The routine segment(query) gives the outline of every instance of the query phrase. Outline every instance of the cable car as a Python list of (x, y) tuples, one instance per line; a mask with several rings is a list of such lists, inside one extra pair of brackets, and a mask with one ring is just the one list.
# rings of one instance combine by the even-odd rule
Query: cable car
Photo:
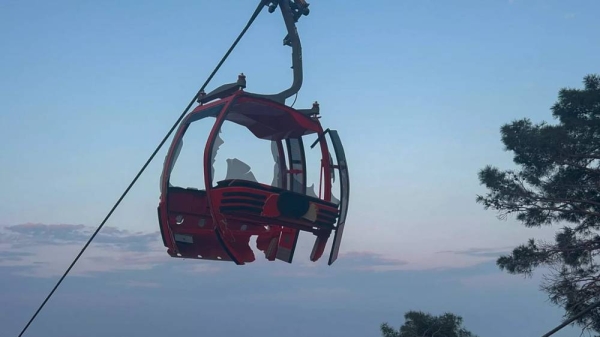
[[(323, 129), (320, 122), (320, 110), (317, 102), (309, 109), (295, 109), (285, 104), (285, 100), (298, 92), (302, 81), (301, 46), (294, 24), (301, 14), (307, 15), (307, 8), (288, 0), (272, 1), (280, 7), (288, 32), (283, 44), (291, 45), (294, 77), (292, 86), (278, 94), (264, 95), (247, 92), (245, 75), (240, 75), (237, 82), (224, 85), (207, 94), (202, 93), (198, 99), (199, 105), (182, 120), (169, 148), (164, 162), (160, 185), (160, 199), (158, 209), (159, 226), (164, 246), (170, 256), (181, 258), (228, 261), (241, 265), (255, 261), (255, 256), (250, 244), (250, 238), (255, 235), (257, 248), (269, 261), (280, 260), (291, 264), (301, 230), (316, 236), (310, 260), (314, 262), (321, 258), (329, 238), (334, 233), (328, 264), (334, 263), (338, 256), (348, 210), (349, 192), (348, 168), (342, 143), (337, 130)], [(232, 123), (243, 127), (259, 140), (270, 143), (275, 166), (272, 184), (256, 181), (248, 166), (237, 158), (227, 159), (227, 174), (224, 180), (215, 181), (215, 158), (222, 141), (219, 135), (223, 126)], [(171, 174), (182, 148), (184, 136), (192, 124), (209, 118), (213, 127), (206, 137), (203, 158), (204, 186), (204, 190), (171, 185)], [(320, 172), (319, 196), (307, 188), (307, 166), (305, 152), (306, 141), (312, 142), (311, 148), (319, 146), (321, 159)], [(337, 173), (339, 180), (339, 201), (333, 196), (331, 184)]]

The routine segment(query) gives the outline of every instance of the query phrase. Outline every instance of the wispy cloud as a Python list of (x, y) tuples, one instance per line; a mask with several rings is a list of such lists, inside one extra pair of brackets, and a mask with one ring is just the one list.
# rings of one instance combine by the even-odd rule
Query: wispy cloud
[(385, 256), (385, 255), (373, 252), (360, 251), (362, 252), (349, 252), (344, 254), (340, 254), (340, 264), (346, 269), (362, 271), (375, 271), (379, 272), (386, 271), (401, 270), (405, 268), (409, 263), (406, 261)]
[(506, 247), (496, 249), (486, 248), (474, 248), (465, 250), (443, 251), (432, 253), (420, 253), (418, 252), (407, 255), (402, 259), (395, 256), (376, 252), (363, 251), (357, 252), (349, 252), (340, 255), (339, 264), (348, 269), (357, 270), (378, 272), (391, 271), (414, 271), (455, 269), (468, 268), (495, 260), (499, 255), (507, 251)]
[[(13, 267), (13, 272), (23, 276), (44, 277), (54, 277), (62, 274), (79, 251), (92, 234), (93, 228), (80, 225), (67, 225), (24, 224), (0, 227), (0, 267)], [(101, 231), (72, 271), (71, 275), (86, 276), (99, 272), (111, 272), (121, 270), (143, 270), (152, 268), (159, 264), (167, 262), (169, 258), (163, 250), (158, 233), (133, 233), (109, 227)]]
[(440, 251), (436, 254), (449, 254), (462, 255), (476, 257), (496, 258), (507, 253), (511, 252), (514, 247), (505, 246), (503, 247), (498, 247), (476, 248), (470, 248), (462, 250), (452, 250)]
[[(9, 268), (10, 273), (33, 277), (56, 277), (62, 274), (93, 232), (94, 228), (90, 226), (61, 224), (56, 225), (38, 224), (23, 224), (10, 226), (0, 226), (0, 267)], [(133, 270), (149, 270), (161, 265), (170, 264), (174, 272), (185, 274), (198, 274), (215, 273), (230, 269), (227, 263), (207, 261), (173, 259), (166, 254), (158, 232), (152, 233), (131, 232), (107, 226), (97, 236), (94, 241), (71, 272), (75, 276), (91, 276), (97, 273)], [(392, 255), (373, 251), (353, 251), (342, 253), (334, 266), (330, 267), (323, 262), (314, 263), (298, 257), (290, 268), (283, 267), (270, 269), (273, 276), (288, 277), (323, 278), (332, 275), (329, 271), (324, 272), (324, 268), (333, 268), (335, 273), (356, 272), (381, 272), (465, 268), (494, 260), (501, 254), (509, 251), (509, 246), (498, 248), (474, 248), (463, 250), (443, 251), (432, 254), (415, 254), (402, 259)], [(256, 264), (271, 264), (272, 262), (257, 260)]]

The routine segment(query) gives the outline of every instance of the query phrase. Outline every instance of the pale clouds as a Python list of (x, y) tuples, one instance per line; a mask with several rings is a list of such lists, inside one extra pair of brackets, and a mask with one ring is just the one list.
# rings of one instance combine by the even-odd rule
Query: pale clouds
[[(0, 227), (0, 267), (12, 267), (13, 272), (23, 276), (44, 277), (60, 277), (92, 234), (93, 228), (80, 225), (65, 225), (23, 224), (19, 225)], [(70, 273), (77, 276), (89, 276), (94, 273), (103, 272), (112, 272), (122, 270), (145, 270), (150, 269), (169, 260), (161, 245), (158, 233), (145, 234), (129, 232), (107, 227), (100, 232)]]
[[(10, 272), (24, 276), (39, 277), (56, 277), (62, 275), (71, 262), (92, 234), (95, 228), (82, 225), (59, 224), (55, 225), (37, 224), (22, 224), (10, 226), (0, 226), (0, 267), (11, 267)], [(217, 273), (228, 267), (223, 263), (192, 260), (188, 261), (169, 257), (163, 246), (158, 232), (151, 233), (131, 232), (111, 227), (104, 227), (69, 274), (76, 276), (90, 276), (96, 273), (135, 270), (148, 270), (164, 264), (172, 264), (176, 272), (187, 274), (198, 274)], [(377, 272), (464, 268), (492, 261), (501, 253), (506, 251), (506, 247), (495, 249), (475, 249), (429, 253), (404, 254), (401, 258), (394, 254), (386, 254), (374, 251), (350, 251), (341, 254), (333, 267), (325, 265), (326, 256), (316, 264), (308, 260), (309, 246), (299, 245), (292, 268), (273, 268), (272, 272), (273, 276), (321, 277), (325, 268), (333, 268), (338, 272), (356, 271), (361, 272)], [(253, 264), (274, 264), (258, 258)]]
[(387, 257), (381, 254), (363, 251), (361, 252), (352, 252), (341, 254), (340, 259), (346, 259), (352, 261), (351, 265), (345, 267), (346, 269), (360, 271), (384, 271), (401, 270), (405, 268), (409, 263), (405, 261)]
[(393, 255), (388, 255), (380, 253), (366, 251), (356, 252), (349, 252), (341, 255), (340, 259), (348, 259), (352, 260), (352, 264), (351, 269), (377, 272), (390, 271), (408, 271), (429, 270), (452, 269), (468, 268), (493, 261), (502, 253), (506, 252), (506, 247), (488, 248), (483, 249), (475, 248), (457, 251), (443, 251), (432, 253), (406, 253), (400, 258)]
[(471, 248), (460, 250), (452, 250), (440, 251), (436, 254), (455, 257), (466, 258), (478, 263), (493, 261), (503, 255), (509, 254), (515, 247), (505, 246), (503, 247), (475, 248)]

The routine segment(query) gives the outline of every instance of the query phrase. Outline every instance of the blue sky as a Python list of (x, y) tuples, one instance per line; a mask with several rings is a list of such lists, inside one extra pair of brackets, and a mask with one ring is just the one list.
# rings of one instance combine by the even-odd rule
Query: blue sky
[[(152, 250), (142, 257), (127, 248), (89, 252), (90, 275), (70, 278), (31, 331), (51, 331), (57, 336), (77, 335), (81, 328), (110, 329), (113, 334), (131, 322), (148, 337), (164, 328), (146, 323), (166, 312), (170, 322), (182, 314), (181, 332), (194, 330), (199, 301), (210, 299), (202, 310), (211, 329), (251, 331), (253, 335), (275, 336), (277, 331), (263, 332), (267, 323), (288, 329), (291, 333), (345, 331), (348, 336), (376, 335), (381, 320), (400, 326), (404, 310), (453, 311), (463, 315), (469, 327), (484, 336), (541, 334), (557, 323), (562, 311), (551, 306), (537, 289), (539, 281), (504, 275), (493, 266), (494, 257), (531, 237), (552, 238), (553, 229), (526, 229), (511, 219), (503, 222), (474, 202), (476, 194), (485, 192), (477, 181), (477, 171), (488, 164), (511, 167), (511, 155), (503, 151), (498, 127), (514, 119), (528, 117), (536, 121), (551, 120), (550, 109), (561, 87), (579, 87), (584, 75), (597, 71), (599, 3), (592, 1), (467, 1), (461, 3), (434, 1), (379, 1), (375, 4), (312, 1), (310, 15), (299, 22), (305, 66), (304, 85), (294, 107), (307, 107), (318, 99), (326, 127), (338, 129), (345, 145), (352, 182), (351, 204), (342, 250), (346, 257), (330, 268), (311, 266), (305, 253), (293, 266), (260, 264), (238, 268), (198, 262), (169, 261), (159, 241), (156, 209), (159, 193), (158, 184), (165, 146), (109, 221), (108, 226), (154, 238)], [(0, 170), (0, 226), (12, 226), (30, 223), (97, 226), (244, 25), (256, 3), (248, 1), (180, 1), (174, 4), (160, 1), (59, 1), (0, 1), (0, 90), (2, 94)], [(23, 244), (28, 238), (15, 234), (2, 247), (0, 301), (15, 307), (2, 325), (17, 333), (21, 325), (78, 249), (55, 242)], [(207, 89), (235, 80), (238, 73), (246, 73), (249, 92), (275, 92), (291, 83), (290, 50), (280, 45), (285, 34), (279, 15), (262, 14)], [(209, 281), (238, 288), (232, 295), (222, 297), (201, 287)], [(237, 318), (244, 308), (253, 313), (237, 325), (222, 315), (229, 307)], [(309, 307), (328, 315), (334, 310), (333, 324), (311, 316)], [(313, 286), (328, 295), (314, 299), (301, 295)], [(273, 273), (287, 275), (272, 293), (265, 286), (274, 283)], [(257, 315), (250, 305), (272, 310), (274, 316)], [(307, 251), (312, 243), (308, 234), (300, 241), (300, 250)], [(294, 278), (315, 270), (324, 278)], [(455, 253), (483, 249), (493, 255)], [(13, 256), (13, 241), (24, 255)], [(143, 303), (134, 310), (128, 307), (134, 300)], [(252, 155), (256, 152), (240, 149), (240, 155)], [(269, 171), (251, 165), (259, 175)], [(60, 227), (52, 227), (60, 240)]]

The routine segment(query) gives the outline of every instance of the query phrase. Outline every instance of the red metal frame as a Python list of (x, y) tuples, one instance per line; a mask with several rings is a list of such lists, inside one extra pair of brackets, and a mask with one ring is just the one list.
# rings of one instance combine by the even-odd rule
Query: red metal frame
[[(328, 239), (335, 226), (339, 214), (338, 205), (331, 202), (331, 171), (329, 150), (318, 118), (304, 114), (288, 106), (238, 90), (228, 97), (197, 107), (185, 117), (175, 135), (165, 160), (161, 180), (161, 193), (158, 211), (161, 233), (169, 256), (176, 257), (231, 261), (241, 265), (256, 260), (248, 242), (253, 234), (258, 236), (257, 245), (268, 260), (279, 259), (291, 263), (299, 231), (311, 232), (317, 237), (310, 260), (315, 261), (321, 257)], [(213, 186), (212, 167), (212, 153), (214, 144), (222, 124), (227, 121), (243, 124), (249, 117), (260, 123), (245, 126), (258, 138), (276, 141), (281, 163), (281, 176), (285, 183), (287, 175), (291, 175), (291, 168), (286, 167), (282, 141), (291, 138), (300, 138), (304, 135), (315, 134), (321, 139), (320, 146), (322, 156), (321, 168), (324, 186), (323, 199), (317, 199), (294, 191), (284, 183), (282, 188), (241, 180), (222, 181)], [(204, 169), (205, 191), (201, 191), (169, 186), (170, 175), (178, 146), (191, 122), (208, 116), (216, 118), (207, 140), (204, 152)], [(271, 110), (278, 115), (261, 114), (261, 110)], [(298, 205), (303, 206), (302, 214), (294, 214)], [(223, 107), (215, 114), (214, 109), (219, 106)]]

